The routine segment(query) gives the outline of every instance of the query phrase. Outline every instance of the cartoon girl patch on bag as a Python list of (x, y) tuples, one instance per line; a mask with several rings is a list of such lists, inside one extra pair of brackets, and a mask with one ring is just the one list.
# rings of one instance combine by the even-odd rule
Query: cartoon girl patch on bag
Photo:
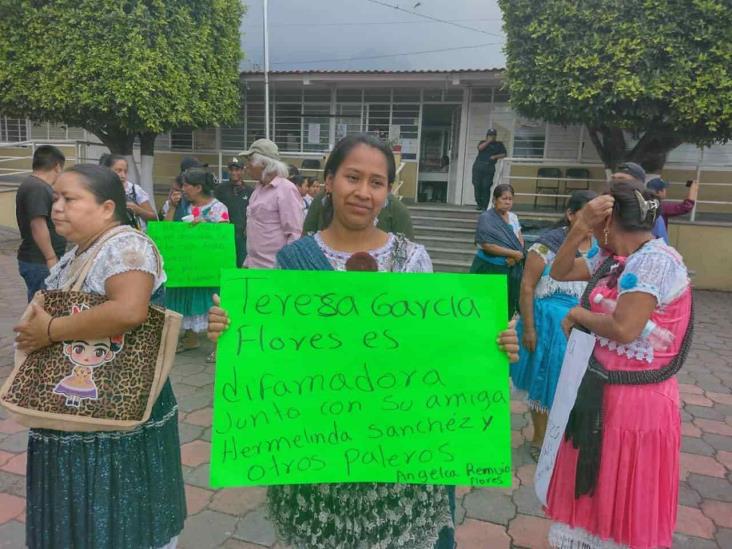
[[(71, 374), (62, 379), (53, 389), (53, 393), (66, 396), (66, 406), (79, 407), (82, 400), (98, 400), (98, 391), (93, 376), (94, 369), (113, 360), (122, 349), (124, 341), (124, 334), (119, 336), (96, 339), (66, 341), (63, 348), (64, 354), (69, 360), (74, 365)], [(70, 314), (77, 314), (87, 307), (73, 306)]]

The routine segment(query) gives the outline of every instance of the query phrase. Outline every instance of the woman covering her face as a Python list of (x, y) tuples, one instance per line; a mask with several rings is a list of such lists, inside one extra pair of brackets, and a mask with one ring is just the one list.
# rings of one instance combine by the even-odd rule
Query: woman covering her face
[[(553, 262), (551, 274), (556, 280), (590, 280), (579, 306), (572, 308), (563, 323), (566, 330), (579, 325), (596, 337), (594, 351), (577, 396), (557, 458), (548, 494), (547, 514), (554, 522), (548, 540), (553, 547), (632, 548), (672, 547), (677, 510), (681, 437), (679, 389), (675, 375), (685, 360), (691, 342), (692, 318), (692, 295), (687, 270), (680, 255), (661, 239), (654, 239), (651, 230), (660, 212), (660, 202), (640, 184), (613, 180), (609, 194), (594, 199), (581, 210)], [(584, 257), (576, 257), (581, 244), (591, 232), (601, 246)]]

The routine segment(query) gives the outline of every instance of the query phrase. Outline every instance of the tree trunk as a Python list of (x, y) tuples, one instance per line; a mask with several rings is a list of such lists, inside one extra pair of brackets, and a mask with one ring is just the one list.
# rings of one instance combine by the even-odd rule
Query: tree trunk
[(144, 189), (150, 196), (153, 207), (157, 211), (154, 194), (154, 182), (153, 178), (154, 158), (154, 145), (157, 134), (153, 133), (140, 133), (141, 153), (141, 184)]
[(132, 155), (135, 136), (134, 134), (130, 134), (122, 130), (106, 127), (102, 128), (96, 127), (86, 127), (85, 129), (98, 137), (102, 142), (109, 149), (111, 153), (127, 156)]
[(612, 171), (616, 169), (618, 165), (625, 161), (635, 162), (643, 166), (648, 173), (659, 173), (663, 167), (670, 152), (684, 142), (675, 132), (664, 129), (651, 129), (646, 132), (630, 151), (628, 150), (623, 130), (603, 125), (594, 127), (587, 127), (590, 137), (600, 157), (608, 170)]
[(124, 156), (128, 163), (128, 179), (135, 184), (139, 181), (139, 172), (133, 155), (135, 135), (120, 129), (105, 126), (103, 127), (86, 127), (85, 129), (98, 137), (111, 153)]
[(641, 164), (648, 173), (654, 173), (659, 174), (666, 162), (669, 153), (684, 142), (675, 132), (660, 130), (651, 130), (646, 132), (631, 151), (627, 155), (627, 160)]
[(618, 128), (609, 127), (605, 125), (599, 126), (587, 126), (588, 133), (598, 153), (606, 168), (613, 170), (625, 160), (626, 147), (626, 143), (624, 134), (622, 130)]
[(98, 137), (111, 153), (124, 156), (128, 163), (128, 180), (134, 183), (139, 183), (140, 179), (140, 173), (134, 155), (134, 143), (136, 135), (121, 129), (107, 126), (101, 127), (86, 127), (86, 129)]

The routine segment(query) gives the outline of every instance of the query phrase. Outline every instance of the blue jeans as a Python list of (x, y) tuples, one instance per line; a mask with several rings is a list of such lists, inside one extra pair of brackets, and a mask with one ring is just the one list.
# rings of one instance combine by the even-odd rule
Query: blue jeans
[(24, 280), (27, 288), (27, 296), (28, 302), (30, 302), (35, 293), (39, 290), (45, 289), (45, 280), (49, 274), (49, 270), (45, 263), (32, 263), (18, 260), (19, 268), (19, 273)]

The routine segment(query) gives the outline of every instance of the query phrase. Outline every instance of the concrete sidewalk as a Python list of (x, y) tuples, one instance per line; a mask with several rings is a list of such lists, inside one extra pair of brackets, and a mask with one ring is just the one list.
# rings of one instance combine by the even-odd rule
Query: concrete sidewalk
[[(684, 404), (679, 517), (674, 547), (686, 549), (732, 548), (732, 362), (732, 346), (728, 342), (732, 329), (732, 294), (697, 291), (695, 340), (688, 362), (679, 375)], [(172, 377), (180, 409), (181, 446), (189, 515), (178, 546), (187, 549), (225, 548), (230, 549), (285, 548), (278, 541), (266, 514), (264, 504), (265, 488), (210, 490), (208, 484), (213, 384), (213, 366), (204, 363), (208, 348), (178, 356)], [(535, 465), (528, 452), (531, 430), (528, 410), (521, 400), (511, 402), (514, 481), (511, 490), (458, 488), (458, 542), (461, 549), (502, 549), (512, 547), (545, 548), (549, 521), (545, 519), (532, 487)], [(0, 549), (19, 549), (24, 548), (26, 431), (0, 411)], [(16, 234), (0, 229), (0, 383), (8, 376), (12, 363), (12, 327), (25, 307), (25, 288), (18, 274), (15, 256)]]

